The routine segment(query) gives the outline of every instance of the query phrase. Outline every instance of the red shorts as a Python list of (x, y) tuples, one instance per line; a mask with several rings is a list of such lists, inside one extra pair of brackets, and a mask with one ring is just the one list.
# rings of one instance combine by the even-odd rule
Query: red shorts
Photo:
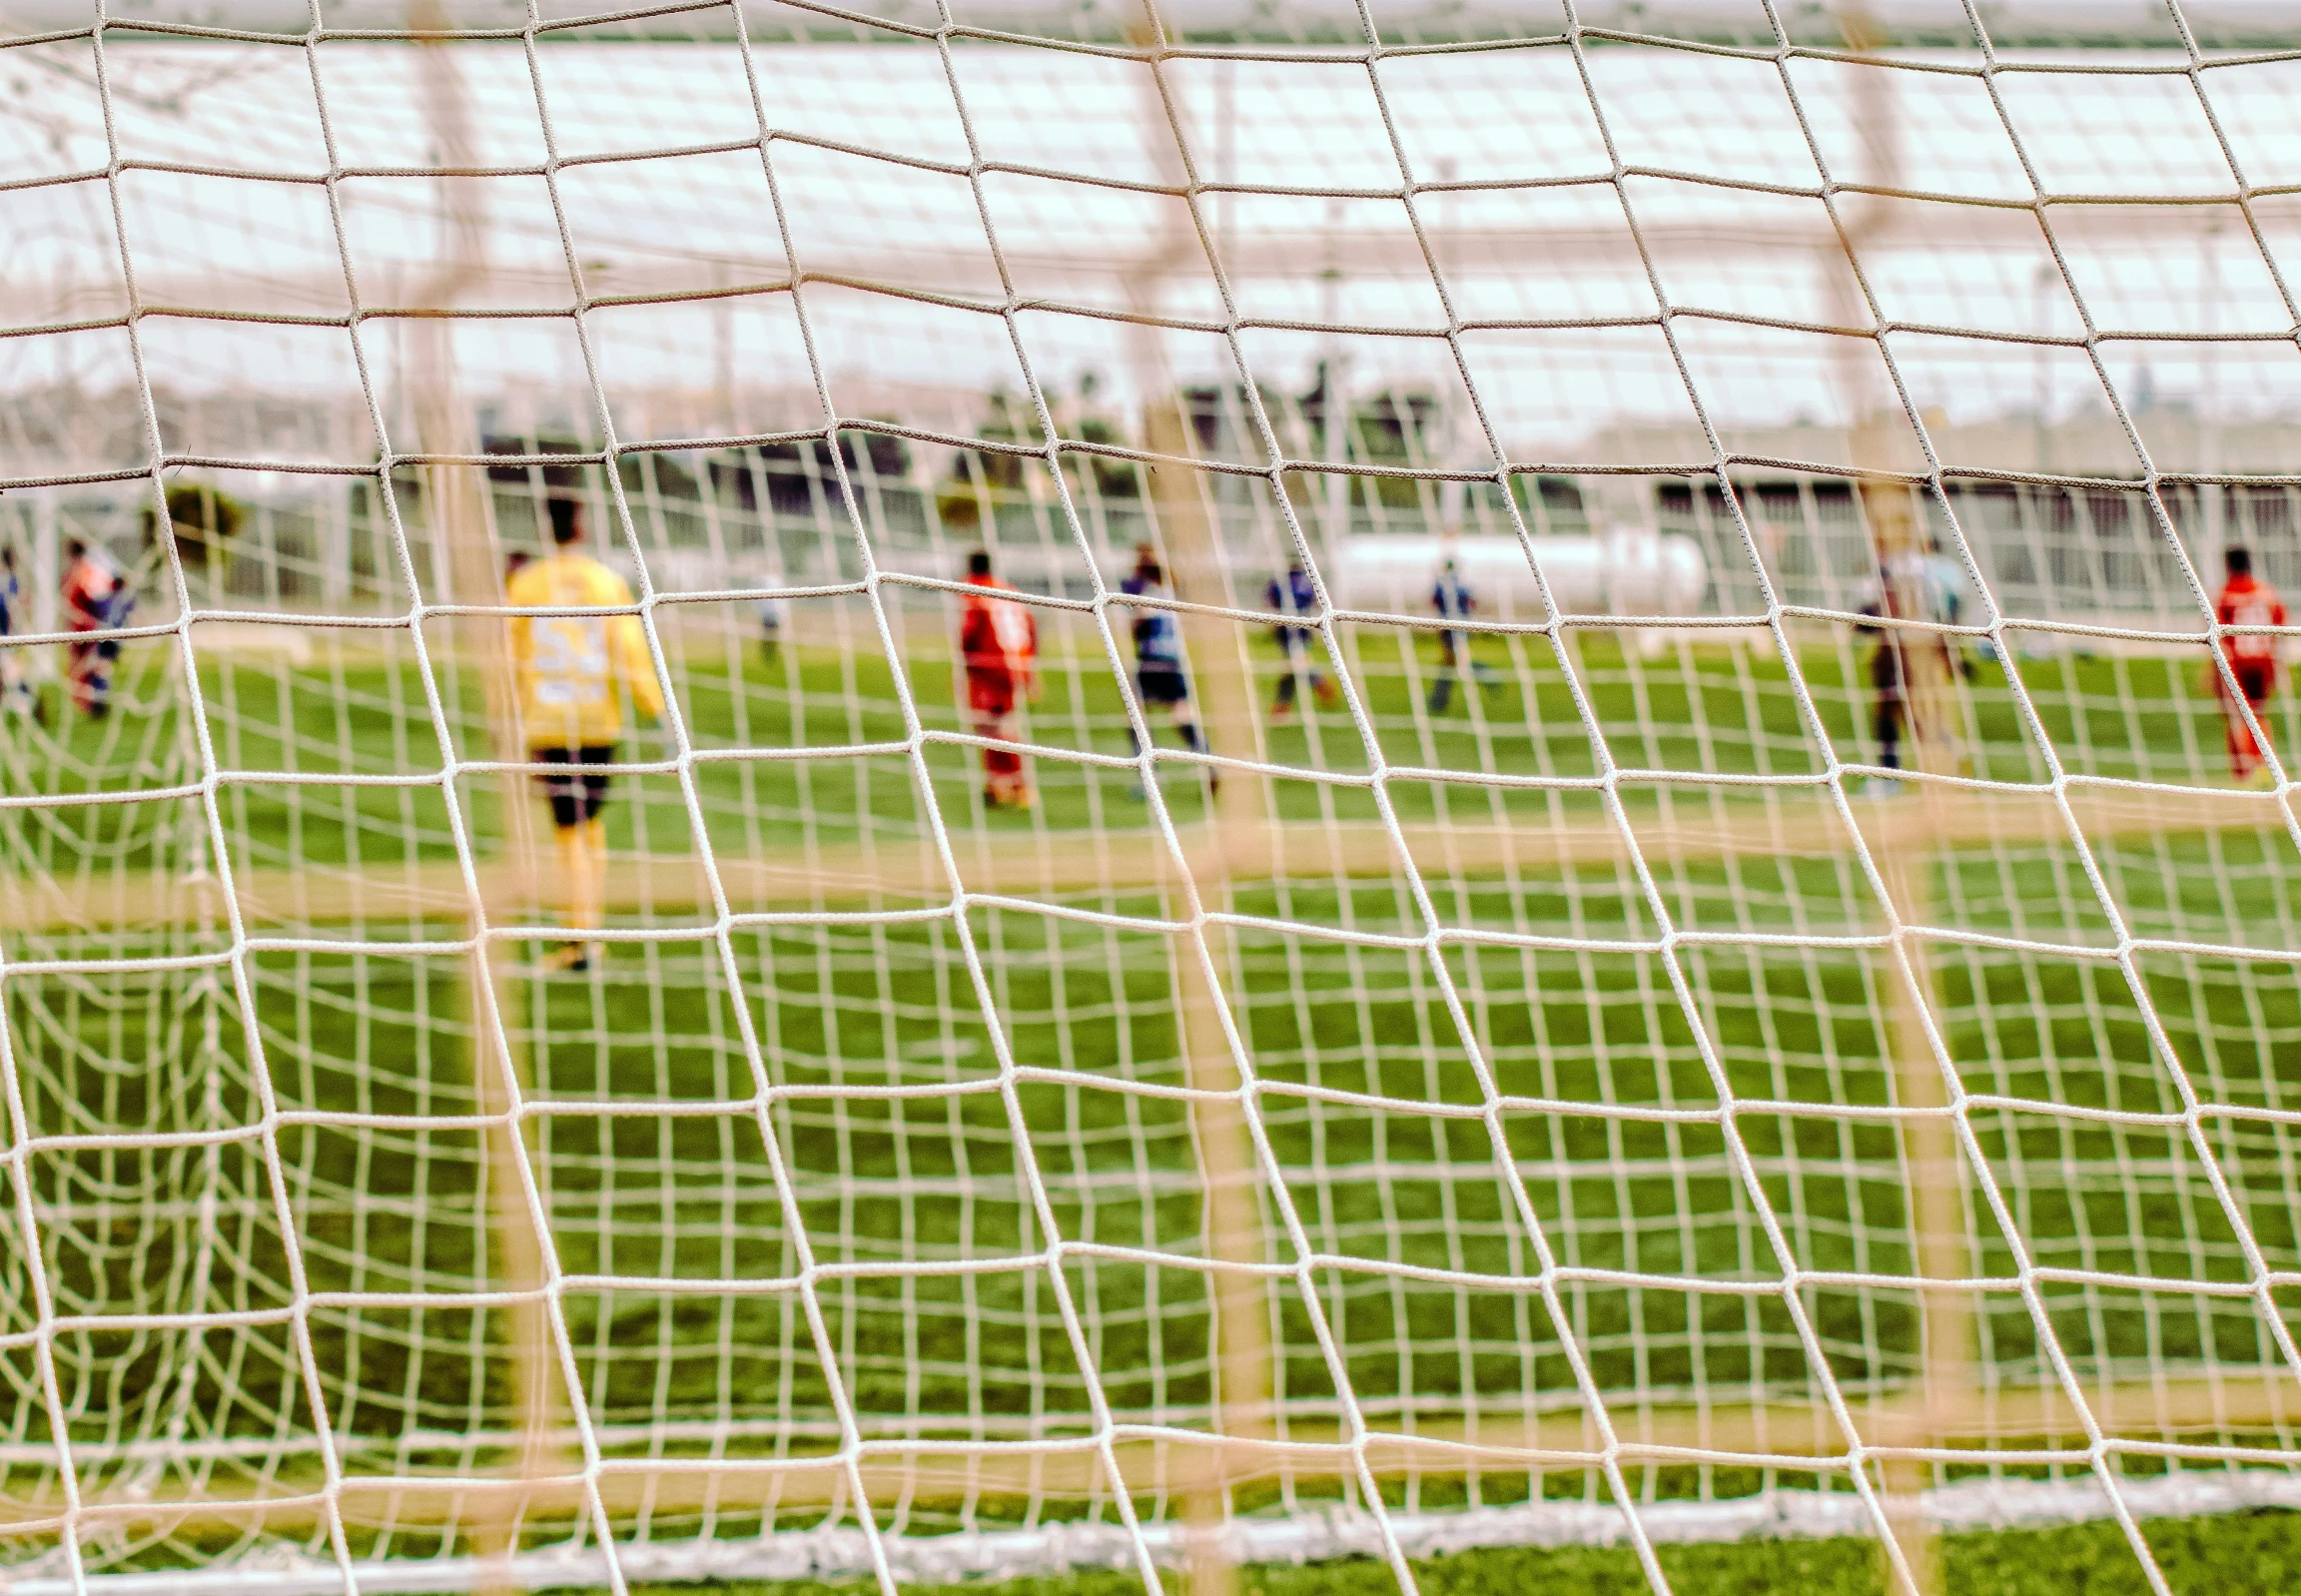
[[(2230, 659), (2229, 663), (2239, 689), (2248, 703), (2257, 708), (2267, 700), (2275, 686), (2276, 664), (2271, 660)], [(2216, 673), (2218, 691), (2225, 697), (2228, 683)]]
[(1014, 673), (1004, 669), (969, 667), (967, 673), (969, 707), (976, 715), (990, 717), (1002, 717), (1014, 712), (1017, 693), (1017, 681)]

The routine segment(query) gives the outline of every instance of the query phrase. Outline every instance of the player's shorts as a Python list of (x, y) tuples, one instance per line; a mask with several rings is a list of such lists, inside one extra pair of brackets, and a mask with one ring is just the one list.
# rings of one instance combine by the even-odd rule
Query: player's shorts
[[(607, 771), (571, 769), (544, 772), (537, 777), (549, 800), (555, 824), (563, 830), (598, 817), (604, 807), (611, 777)], [(561, 766), (600, 766), (613, 763), (617, 752), (615, 744), (586, 744), (577, 748), (545, 747), (532, 750), (532, 757), (543, 764)]]
[(2276, 669), (2275, 661), (2266, 660), (2240, 660), (2229, 661), (2239, 689), (2248, 703), (2257, 709), (2265, 702), (2274, 688)]
[(1017, 695), (1017, 675), (1010, 670), (970, 667), (967, 671), (969, 709), (978, 717), (998, 718), (1014, 713)]
[(1174, 668), (1145, 668), (1138, 671), (1137, 681), (1143, 699), (1147, 704), (1169, 706), (1184, 702), (1190, 696), (1187, 681), (1181, 670)]

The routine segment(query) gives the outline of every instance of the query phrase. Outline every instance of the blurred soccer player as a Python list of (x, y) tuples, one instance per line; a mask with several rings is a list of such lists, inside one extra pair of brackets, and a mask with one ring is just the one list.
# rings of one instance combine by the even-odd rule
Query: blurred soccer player
[[(1153, 712), (1164, 711), (1187, 749), (1204, 752), (1206, 745), (1201, 733), (1183, 665), (1179, 627), (1172, 611), (1146, 607), (1136, 611), (1131, 630), (1136, 653), (1136, 680), (1147, 721)], [(1167, 597), (1163, 568), (1148, 543), (1138, 546), (1136, 571), (1121, 582), (1122, 591), (1133, 596)], [(1140, 799), (1147, 795), (1140, 784), (1131, 790), (1131, 796)], [(1142, 751), (1130, 727), (1131, 748), (1138, 754)], [(1218, 780), (1209, 772), (1210, 785), (1218, 787)]]
[[(1016, 740), (1012, 720), (1019, 697), (1038, 696), (1036, 619), (1025, 604), (993, 594), (1016, 590), (993, 574), (990, 551), (979, 549), (970, 554), (967, 581), (975, 590), (965, 596), (960, 641), (974, 732), (981, 737)], [(986, 781), (984, 796), (989, 806), (1029, 808), (1036, 800), (1021, 755), (1011, 750), (986, 748), (982, 755)]]
[(780, 596), (772, 596), (759, 600), (757, 615), (761, 631), (762, 653), (766, 665), (772, 669), (780, 663), (780, 652), (789, 612), (789, 600)]
[[(2257, 722), (2263, 718), (2266, 702), (2277, 684), (2277, 638), (2259, 631), (2224, 635), (2221, 645), (2228, 671), (2211, 668), (2212, 687), (2221, 705), (2232, 778), (2244, 784), (2267, 774), (2263, 750), (2236, 701), (2230, 697), (2229, 678), (2234, 677), (2238, 689)], [(2226, 580), (2216, 601), (2216, 616), (2222, 626), (2284, 626), (2287, 622), (2286, 608), (2274, 587), (2253, 575), (2249, 550), (2235, 545), (2224, 552)]]
[[(1327, 676), (1310, 628), (1282, 623), (1272, 629), (1285, 667), (1277, 683), (1270, 716), (1281, 721), (1291, 714), (1304, 675), (1321, 705), (1331, 706), (1339, 699), (1339, 690)], [(1316, 616), (1320, 607), (1315, 589), (1298, 558), (1291, 560), (1283, 577), (1274, 577), (1265, 588), (1266, 607), (1285, 615)]]
[[(600, 767), (613, 763), (624, 723), (619, 685), (645, 714), (659, 718), (665, 707), (642, 626), (635, 614), (605, 616), (519, 616), (511, 620), (511, 644), (523, 730), (531, 761), (553, 768), (538, 777), (551, 807), (567, 927), (579, 933), (597, 929), (604, 914), (606, 852), (602, 814), (611, 778)], [(553, 551), (516, 568), (506, 584), (506, 602), (521, 608), (621, 606), (634, 602), (625, 580), (580, 549), (584, 534), (581, 507), (573, 498), (553, 497), (546, 502)], [(580, 935), (557, 950), (550, 961), (556, 969), (587, 969), (592, 945)]]
[[(30, 629), (30, 618), (24, 605), (15, 546), (0, 544), (0, 638)], [(17, 649), (0, 647), (0, 712), (40, 714), (39, 705), (32, 692), (25, 663)]]
[[(1499, 685), (1489, 667), (1475, 660), (1471, 651), (1471, 633), (1466, 629), (1448, 626), (1439, 632), (1441, 658), (1439, 671), (1430, 688), (1427, 701), (1430, 713), (1443, 713), (1449, 707), (1456, 678), (1466, 675), (1490, 691)], [(1455, 558), (1445, 558), (1429, 598), (1433, 610), (1443, 621), (1468, 620), (1475, 611), (1475, 595), (1460, 576)]]
[(136, 601), (126, 577), (107, 550), (74, 537), (66, 543), (67, 567), (61, 586), (61, 604), (68, 631), (93, 635), (69, 645), (68, 670), (73, 703), (84, 713), (98, 720), (108, 715), (121, 644), (105, 634), (125, 625)]
[[(1954, 666), (1945, 637), (1931, 628), (1889, 624), (1900, 620), (1930, 619), (1920, 565), (1891, 561), (1880, 564), (1878, 596), (1858, 613), (1875, 623), (1858, 625), (1859, 633), (1877, 638), (1869, 669), (1875, 698), (1874, 732), (1879, 746), (1879, 763), (1893, 772), (1905, 768), (1904, 739), (1917, 743), (1930, 734), (1939, 760), (1943, 743), (1940, 726), (1927, 723), (1939, 717), (1938, 687), (1948, 681)], [(1902, 790), (1898, 777), (1872, 777), (1866, 790), (1883, 797)]]

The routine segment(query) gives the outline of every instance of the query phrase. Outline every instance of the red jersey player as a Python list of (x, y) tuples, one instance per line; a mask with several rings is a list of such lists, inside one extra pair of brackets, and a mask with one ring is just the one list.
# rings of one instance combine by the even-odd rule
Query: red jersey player
[(120, 643), (101, 634), (125, 625), (136, 602), (127, 578), (105, 549), (74, 538), (67, 545), (68, 566), (62, 582), (61, 607), (68, 630), (89, 636), (68, 646), (68, 668), (73, 702), (84, 713), (99, 720), (108, 715)]
[[(1027, 605), (992, 593), (1015, 590), (993, 575), (989, 551), (978, 549), (970, 555), (967, 582), (979, 590), (965, 596), (961, 635), (970, 710), (977, 735), (1014, 741), (1012, 722), (1018, 696), (1037, 696), (1036, 621)], [(1035, 798), (1020, 754), (1007, 749), (984, 749), (985, 799), (992, 806), (1030, 807)]]
[[(2264, 755), (2253, 728), (2229, 695), (2231, 676), (2257, 722), (2263, 720), (2266, 701), (2277, 683), (2277, 637), (2264, 632), (2247, 631), (2223, 636), (2221, 647), (2228, 670), (2212, 669), (2213, 687), (2222, 707), (2232, 776), (2241, 783), (2253, 781), (2264, 768)], [(2287, 622), (2286, 609), (2275, 588), (2252, 575), (2249, 550), (2232, 546), (2225, 551), (2227, 578), (2216, 602), (2216, 618), (2224, 627), (2283, 627)]]

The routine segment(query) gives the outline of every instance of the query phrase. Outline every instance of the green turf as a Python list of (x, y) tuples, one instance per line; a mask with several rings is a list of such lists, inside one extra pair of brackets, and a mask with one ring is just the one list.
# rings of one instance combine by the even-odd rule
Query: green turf
[[(1730, 646), (1683, 646), (1647, 661), (1601, 637), (1577, 639), (1574, 651), (1586, 698), (1617, 764), (1635, 768), (1797, 776), (1819, 772), (1823, 755), (1772, 643), (1758, 634)], [(423, 680), (404, 646), (284, 668), (272, 657), (227, 658), (203, 671), (200, 683), (218, 761), (229, 770), (418, 777), (441, 766)], [(1428, 640), (1365, 627), (1349, 644), (1384, 758), (1398, 764), (1503, 774), (1590, 777), (1599, 766), (1563, 675), (1538, 637), (1481, 645), (1502, 686), (1434, 715), (1421, 700), (1438, 664)], [(704, 639), (687, 644), (674, 666), (690, 740), (699, 749), (822, 747), (899, 741), (904, 729), (893, 671), (873, 650), (791, 646), (774, 663)], [(2019, 675), (2055, 751), (2076, 774), (2209, 783), (2222, 781), (2217, 706), (2199, 686), (2197, 659), (2057, 657), (2020, 662)], [(920, 804), (898, 759), (832, 757), (701, 765), (695, 779), (714, 841), (728, 847), (845, 840), (874, 825), (918, 824)], [(226, 823), (262, 863), (336, 863), (382, 846), (441, 858), (451, 850), (444, 810), (434, 793), (391, 788), (322, 789), (250, 782), (226, 788)], [(112, 792), (152, 784), (171, 759), (188, 696), (165, 676), (171, 642), (131, 646), (121, 668), (126, 691), (152, 712), (99, 723), (61, 714), (55, 751), (10, 771), (11, 791)], [(1124, 754), (1128, 746), (1117, 683), (1093, 655), (1051, 654), (1043, 694), (1027, 719), (1028, 734), (1052, 747)], [(1957, 695), (1958, 731), (1973, 775), (2039, 781), (2047, 771), (2000, 665), (1975, 653)], [(1863, 650), (1852, 635), (1809, 638), (1799, 669), (1824, 734), (1846, 759), (1873, 759)], [(1040, 763), (1047, 829), (1144, 830), (1149, 816), (1121, 798), (1128, 780), (1050, 758)], [(1363, 771), (1366, 757), (1346, 717), (1331, 709), (1265, 731), (1274, 764), (1330, 773)], [(676, 850), (687, 842), (674, 782), (660, 776), (627, 779), (612, 833), (617, 846)], [(1407, 821), (1491, 809), (1537, 815), (1550, 800), (1522, 791), (1468, 791), (1399, 780), (1391, 799)], [(151, 822), (126, 812), (76, 808), (43, 813), (40, 830), (117, 855)], [(477, 684), (443, 669), (445, 723), (463, 758), (489, 756)], [(928, 727), (961, 730), (945, 656), (914, 660), (909, 677)], [(970, 755), (944, 747), (930, 760), (947, 817), (969, 826)], [(1280, 781), (1271, 800), (1282, 818), (1321, 819), (1349, 797), (1307, 781)], [(492, 778), (470, 778), (462, 790), (482, 842), (501, 833)], [(1194, 783), (1170, 774), (1167, 789), (1183, 820), (1197, 812)], [(661, 735), (641, 727), (626, 742), (627, 758), (661, 757)], [(1281, 670), (1277, 653), (1264, 642), (1253, 651), (1264, 697)], [(1652, 789), (1634, 783), (1628, 802), (1653, 802)]]
[[(799, 1256), (786, 1197), (821, 1262), (985, 1262), (1042, 1245), (1023, 1150), (1065, 1237), (1192, 1254), (1204, 1244), (1191, 1127), (1174, 1099), (1114, 1090), (1184, 1082), (1166, 935), (988, 907), (970, 919), (1011, 1058), (1061, 1078), (912, 1100), (855, 1098), (862, 1087), (997, 1087), (993, 1029), (950, 925), (821, 924), (739, 932), (721, 954), (703, 939), (619, 947), (592, 980), (514, 979), (510, 1023), (541, 1098), (695, 1112), (563, 1113), (537, 1126), (533, 1158), (564, 1270), (626, 1276), (788, 1278)], [(794, 1292), (569, 1291), (562, 1304), (587, 1405), (619, 1455), (699, 1451), (702, 1438), (644, 1430), (729, 1413), (756, 1425), (731, 1451), (804, 1457), (836, 1443), (825, 1357), (874, 1426), (961, 1438), (1083, 1431), (1087, 1385), (1041, 1270), (1013, 1267), (826, 1282), (820, 1345)], [(1481, 1098), (1435, 973), (1418, 954), (1252, 925), (1228, 936), (1226, 990), (1260, 1079), (1268, 1148), (1314, 1248), (1337, 1256), (1523, 1280), (1538, 1254), (1479, 1124), (1414, 1112)], [(280, 1107), (383, 1117), (364, 1126), (290, 1126), (276, 1138), (308, 1284), (317, 1292), (482, 1292), (501, 1278), (478, 1133), (412, 1120), (472, 1112), (470, 989), (457, 956), (330, 947), (252, 953), (245, 998)], [(1975, 1112), (1977, 1143), (2037, 1263), (2163, 1279), (2175, 1289), (2048, 1284), (2043, 1310), (2087, 1378), (2276, 1362), (2249, 1300), (2176, 1288), (2246, 1278), (2244, 1254), (2194, 1154), (2173, 1131), (2008, 1108)], [(256, 1142), (58, 1152), (27, 1173), (63, 1311), (284, 1309), (288, 1254)], [(5, 991), (31, 1127), (43, 1134), (248, 1126), (259, 1113), (240, 996), (212, 972), (13, 979)], [(1778, 1269), (1718, 1126), (1526, 1110), (1502, 1134), (1535, 1223), (1567, 1265), (1758, 1282)], [(1453, 946), (1446, 969), (1501, 1092), (1580, 1105), (1703, 1109), (1718, 1098), (1664, 960), (1649, 951)], [(1943, 1041), (1972, 1088), (2042, 1104), (2171, 1113), (2181, 1102), (2132, 990), (2112, 963), (1945, 941), (1930, 971)], [(1530, 1290), (1331, 1268), (1315, 1282), (1349, 1384), (1375, 1423), (1574, 1405), (1567, 1341)], [(1886, 964), (1874, 950), (1740, 943), (1686, 948), (1678, 970), (1736, 1099), (1873, 1109), (1892, 1101)], [(331, 1417), (361, 1469), (500, 1462), (467, 1438), (512, 1422), (505, 1314), (481, 1305), (320, 1308), (308, 1328)], [(74, 1437), (299, 1434), (312, 1423), (289, 1326), (274, 1318), (207, 1335), (80, 1330), (59, 1345), (58, 1376)], [(1803, 774), (1822, 767), (1781, 661), (1762, 646), (1684, 645), (1647, 660), (1598, 638), (1576, 644), (1589, 701), (1621, 764), (1731, 774)], [(1663, 1402), (1810, 1401), (1819, 1379), (1780, 1299), (1583, 1280), (1560, 1293), (1569, 1328), (1600, 1388)], [(298, 667), (241, 659), (200, 678), (219, 761), (229, 769), (418, 775), (439, 763), (412, 663), (367, 653)], [(1353, 642), (1385, 757), (1397, 763), (1578, 778), (1598, 768), (1553, 662), (1531, 639), (1492, 652), (1509, 685), (1434, 717), (1422, 697), (1435, 652), (1382, 635)], [(1914, 1269), (1901, 1137), (1890, 1125), (1785, 1110), (1735, 1121), (1801, 1264), (1872, 1275)], [(2289, 965), (2148, 952), (2136, 964), (2164, 1041), (2208, 1102), (2289, 1111), (2301, 1072), (2301, 996)], [(2061, 658), (2021, 662), (2057, 751), (2084, 773), (2217, 782), (2218, 719), (2187, 661)], [(901, 737), (893, 675), (870, 653), (791, 647), (778, 660), (698, 645), (678, 675), (698, 747), (832, 746)], [(2290, 846), (2268, 828), (2103, 841), (2102, 878), (2142, 935), (2292, 946)], [(1213, 1397), (1205, 1286), (1195, 1271), (1102, 1256), (1066, 1271), (1108, 1399), (1127, 1412), (1200, 1424)], [(919, 834), (925, 812), (899, 759), (701, 765), (698, 795), (714, 848), (749, 855)], [(241, 866), (314, 869), (451, 857), (446, 808), (434, 791), (229, 783), (218, 799)], [(1870, 888), (1820, 833), (1813, 848), (1658, 864), (1655, 885), (1678, 924), (1704, 930), (1862, 934), (1880, 924)], [(1967, 932), (2097, 945), (2108, 926), (2074, 851), (2033, 840), (1944, 856), (1929, 887), (1937, 918)], [(180, 694), (146, 650), (111, 721), (61, 720), (54, 743), (8, 766), (10, 791), (91, 794), (184, 780)], [(1498, 877), (1427, 872), (1449, 923), (1583, 940), (1648, 938), (1656, 927), (1625, 862)], [(182, 863), (198, 809), (147, 803), (8, 811), (15, 862), (62, 878)], [(949, 829), (1150, 840), (1126, 776), (1043, 758), (1038, 816), (982, 815), (964, 750), (930, 759)], [(1920, 1364), (1914, 1293), (1844, 1283), (1805, 1294), (1830, 1375), (1851, 1395), (1899, 1390)], [(2281, 1121), (2214, 1119), (2207, 1133), (2258, 1244), (2290, 1268), (2301, 1162)], [(1261, 919), (1383, 933), (1421, 929), (1400, 881), (1246, 875), (1229, 904)], [(1684, 1550), (1686, 1589), (1865, 1588), (1873, 1554), (1857, 1544)], [(1395, 781), (1401, 818), (1483, 824), (1602, 819), (1589, 796)], [(1049, 744), (1125, 752), (1116, 684), (1085, 668), (1053, 670), (1032, 727)], [(1974, 772), (2019, 781), (2043, 776), (1996, 664), (1975, 658), (1963, 733)], [(1435, 1589), (1612, 1588), (1629, 1563), (1598, 1552), (1465, 1556)], [(1332, 1418), (1333, 1382), (1300, 1298), (1270, 1291), (1275, 1390), (1306, 1424)], [(1981, 1366), (2013, 1393), (2047, 1376), (2029, 1306), (2002, 1288), (1974, 1302)], [(1816, 637), (1799, 662), (1830, 739), (1868, 758), (1853, 643)], [(610, 844), (661, 855), (692, 846), (674, 781), (624, 779)], [(1309, 770), (1364, 769), (1347, 721), (1323, 711), (1271, 734), (1272, 759)], [(1579, 1469), (1421, 1484), (1420, 1507), (1582, 1493)], [(1750, 812), (1750, 791), (1633, 786), (1631, 822)], [(1375, 819), (1359, 790), (1280, 780), (1271, 799), (1282, 819)], [(221, 944), (195, 928), (163, 940), (34, 938), (33, 957), (191, 952)], [(849, 1094), (781, 1099), (770, 1122), (791, 1182), (775, 1184), (755, 1115), (746, 1022), (770, 1082)], [(1666, 1497), (1800, 1483), (1788, 1475), (1680, 1467), (1633, 1481)], [(917, 1510), (911, 1533), (1014, 1521), (1026, 1504), (998, 1493)], [(37, 1440), (46, 1412), (25, 1354), (0, 1346), (10, 1433)], [(1969, 1271), (2003, 1281), (2013, 1252), (1969, 1177)], [(1255, 1574), (1277, 1590), (1383, 1588), (1372, 1569)], [(930, 724), (958, 727), (944, 659), (911, 663)], [(1975, 1590), (2031, 1566), (1987, 1536), (1971, 1542)], [(466, 787), (483, 853), (504, 829), (491, 777)], [(483, 751), (476, 691), (447, 698), (466, 752)], [(1178, 821), (1203, 812), (1190, 771), (1166, 777)], [(33, 1304), (12, 1276), (0, 1330), (29, 1326)], [(1087, 904), (1138, 919), (1162, 907), (1141, 893)], [(403, 1531), (361, 1548), (410, 1554), (439, 1543)], [(186, 1555), (163, 1542), (119, 1549), (122, 1565)], [(2099, 1536), (2074, 1530), (2057, 1566), (2078, 1568)], [(1333, 1104), (1306, 1090), (1384, 1094), (1385, 1107)], [(698, 1517), (665, 1513), (654, 1534), (698, 1533)], [(1264, 1246), (1288, 1246), (1266, 1191)], [(208, 1220), (188, 1194), (227, 1197)]]

